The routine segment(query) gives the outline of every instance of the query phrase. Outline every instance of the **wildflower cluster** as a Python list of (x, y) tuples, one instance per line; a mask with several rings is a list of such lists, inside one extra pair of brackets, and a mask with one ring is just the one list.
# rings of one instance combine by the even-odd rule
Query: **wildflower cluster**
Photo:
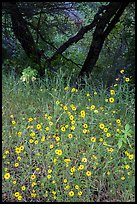
[[(106, 189), (103, 187), (109, 185), (111, 189), (111, 193), (116, 195), (116, 190), (125, 191), (130, 188), (134, 189), (134, 165), (135, 161), (134, 148), (134, 130), (128, 104), (126, 98), (119, 100), (121, 95), (118, 90), (119, 85), (112, 87), (106, 95), (101, 97), (101, 94), (94, 90), (94, 95), (90, 94), (90, 90), (81, 91), (74, 88), (66, 87), (61, 90), (61, 97), (55, 96), (53, 101), (49, 100), (43, 108), (40, 103), (42, 109), (41, 113), (36, 105), (31, 114), (29, 109), (19, 112), (7, 114), (3, 125), (3, 164), (2, 168), (3, 180), (3, 200), (8, 200), (16, 202), (20, 201), (25, 202), (52, 202), (71, 201), (77, 202), (86, 201), (95, 202), (95, 193), (100, 189)], [(34, 103), (36, 99), (34, 99), (27, 104)], [(125, 73), (121, 69), (121, 74)], [(44, 101), (42, 97), (40, 102)]]

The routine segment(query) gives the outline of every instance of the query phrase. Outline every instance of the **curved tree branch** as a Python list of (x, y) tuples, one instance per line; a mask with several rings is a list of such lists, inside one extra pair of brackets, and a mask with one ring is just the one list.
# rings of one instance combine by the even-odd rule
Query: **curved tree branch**
[[(58, 50), (54, 45), (54, 44), (46, 40), (45, 39), (39, 30), (37, 30), (37, 28), (32, 24), (30, 22), (26, 22), (29, 26), (35, 30), (36, 30), (36, 31), (41, 38), (45, 43), (49, 45), (56, 50)], [(75, 63), (74, 61), (66, 57), (62, 54), (60, 55), (67, 61), (69, 61), (73, 64), (81, 69), (82, 65), (80, 64)], [(50, 58), (49, 58), (44, 55), (42, 56), (45, 58), (51, 68), (50, 63), (51, 62)]]
[(51, 61), (55, 60), (57, 56), (61, 54), (70, 46), (75, 43), (76, 43), (84, 37), (84, 33), (85, 34), (89, 31), (93, 29), (97, 24), (100, 18), (101, 18), (100, 14), (102, 14), (107, 7), (108, 6), (103, 6), (100, 10), (100, 7), (97, 13), (94, 18), (94, 19), (91, 24), (88, 25), (81, 28), (78, 33), (74, 36), (68, 39), (68, 41), (67, 41), (62, 45), (60, 47), (49, 60), (50, 61)]

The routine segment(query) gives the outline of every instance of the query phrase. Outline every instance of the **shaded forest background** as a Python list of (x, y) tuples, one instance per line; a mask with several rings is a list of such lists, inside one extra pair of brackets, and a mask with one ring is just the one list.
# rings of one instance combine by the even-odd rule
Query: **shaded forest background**
[(125, 2), (72, 2), (2, 2), (2, 52), (3, 72), (8, 73), (12, 71), (15, 76), (21, 76), (23, 70), (29, 66), (33, 69), (37, 71), (39, 77), (51, 77), (62, 70), (64, 73), (64, 78), (73, 73), (73, 82), (76, 81), (85, 75), (95, 81), (103, 81), (107, 86), (111, 86), (120, 69), (125, 69), (127, 74), (131, 77), (130, 83), (134, 83), (135, 55), (135, 2)]

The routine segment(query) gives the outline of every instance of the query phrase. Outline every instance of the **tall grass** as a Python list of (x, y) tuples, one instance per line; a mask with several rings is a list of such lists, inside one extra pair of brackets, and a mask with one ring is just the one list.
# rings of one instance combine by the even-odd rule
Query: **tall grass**
[(114, 85), (109, 91), (104, 89), (93, 86), (87, 84), (84, 89), (78, 90), (69, 86), (71, 76), (68, 81), (64, 81), (63, 74), (61, 73), (52, 79), (38, 80), (31, 84), (26, 84), (15, 78), (12, 75), (8, 76), (3, 75), (2, 94), (2, 113), (3, 121), (2, 132), (3, 130), (2, 141), (3, 162), (2, 169), (2, 198), (4, 202), (17, 202), (21, 201), (26, 202), (81, 202), (122, 201), (129, 202), (134, 201), (134, 165), (135, 161), (134, 154), (134, 131), (135, 127), (134, 120), (134, 90), (129, 88), (128, 82), (123, 82), (122, 84)]

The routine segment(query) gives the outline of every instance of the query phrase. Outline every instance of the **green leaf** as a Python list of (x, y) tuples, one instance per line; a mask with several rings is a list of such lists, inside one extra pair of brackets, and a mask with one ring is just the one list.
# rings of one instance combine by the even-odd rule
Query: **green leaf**
[(129, 137), (130, 135), (130, 138), (133, 133), (134, 132), (130, 129), (127, 134), (128, 134)]
[(127, 137), (123, 137), (122, 140), (126, 145), (127, 142)]
[(121, 138), (118, 142), (118, 148), (120, 149), (122, 145), (122, 141)]
[(130, 125), (128, 124), (125, 125), (125, 130), (128, 132), (130, 129)]
[(115, 135), (117, 139), (122, 137), (120, 136), (122, 135), (117, 134)]

